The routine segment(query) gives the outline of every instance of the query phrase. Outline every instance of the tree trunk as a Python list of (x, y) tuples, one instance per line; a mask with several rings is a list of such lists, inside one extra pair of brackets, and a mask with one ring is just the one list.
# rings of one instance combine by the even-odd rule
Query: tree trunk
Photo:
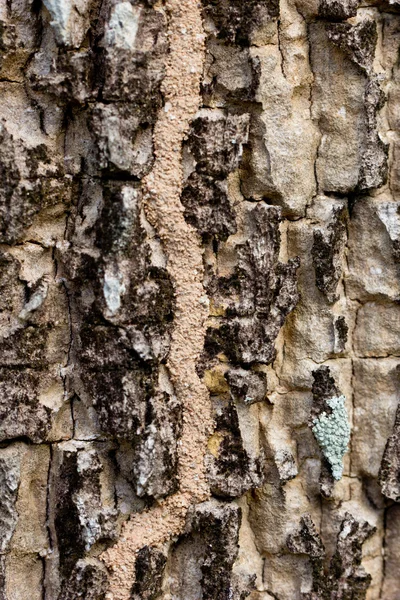
[(3, 0), (0, 18), (1, 75), (0, 80), (0, 415), (0, 600), (400, 600), (400, 408), (397, 414), (400, 343), (400, 76), (400, 21), (398, 0), (362, 4), (352, 0), (45, 0)]

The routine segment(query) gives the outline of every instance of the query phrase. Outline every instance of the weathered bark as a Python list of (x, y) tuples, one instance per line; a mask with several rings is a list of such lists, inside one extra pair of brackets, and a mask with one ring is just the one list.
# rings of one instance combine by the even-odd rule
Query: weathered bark
[(0, 534), (0, 600), (379, 600), (400, 600), (400, 421), (398, 368), (400, 352), (400, 17), (398, 0), (359, 3), (355, 0), (42, 0), (3, 0), (0, 17)]

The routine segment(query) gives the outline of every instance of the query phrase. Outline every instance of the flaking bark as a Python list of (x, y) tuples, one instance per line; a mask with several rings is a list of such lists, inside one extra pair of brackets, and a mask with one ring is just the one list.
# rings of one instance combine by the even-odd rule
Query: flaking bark
[[(356, 0), (127, 0), (9, 0), (0, 9), (0, 600), (397, 600), (400, 583), (400, 483), (400, 428), (398, 382), (400, 347), (400, 166), (400, 21), (398, 1), (359, 4)], [(334, 477), (325, 441), (312, 433), (316, 420), (332, 414), (332, 398), (338, 398), (352, 438)]]

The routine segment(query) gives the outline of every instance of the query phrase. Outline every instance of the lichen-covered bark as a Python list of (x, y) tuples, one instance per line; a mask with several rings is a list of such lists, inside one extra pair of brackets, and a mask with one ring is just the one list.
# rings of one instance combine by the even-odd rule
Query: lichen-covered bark
[(343, 0), (34, 0), (7, 0), (0, 9), (0, 600), (398, 600), (400, 583), (400, 423), (399, 390), (400, 321), (400, 19), (398, 2)]

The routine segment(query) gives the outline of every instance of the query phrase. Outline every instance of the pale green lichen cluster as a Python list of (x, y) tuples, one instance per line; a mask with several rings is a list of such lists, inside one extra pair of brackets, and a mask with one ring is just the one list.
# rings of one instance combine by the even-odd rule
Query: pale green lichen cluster
[(322, 450), (324, 455), (330, 463), (333, 477), (337, 480), (341, 479), (343, 472), (343, 465), (342, 460), (344, 455), (348, 449), (348, 445), (350, 438), (350, 429), (344, 396), (330, 398), (327, 403), (332, 410), (332, 414), (328, 415), (325, 411), (317, 418), (313, 420), (312, 430)]

